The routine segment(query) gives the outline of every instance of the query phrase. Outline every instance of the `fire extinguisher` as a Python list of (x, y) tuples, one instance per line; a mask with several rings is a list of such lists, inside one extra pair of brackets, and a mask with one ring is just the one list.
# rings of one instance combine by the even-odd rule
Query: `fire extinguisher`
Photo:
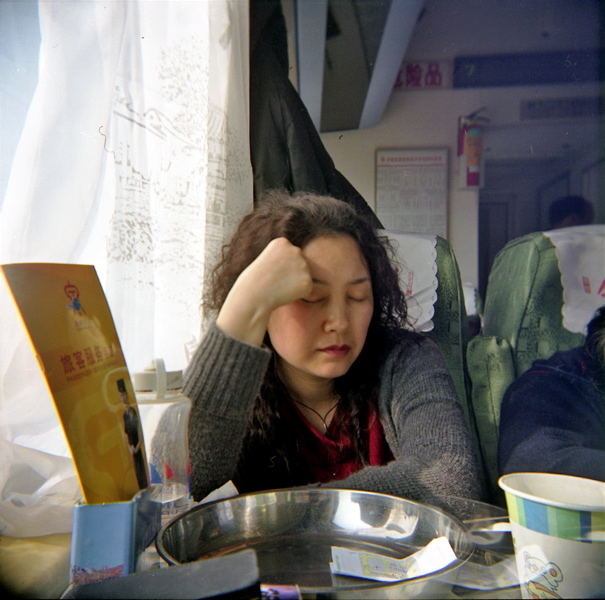
[(480, 117), (479, 114), (485, 107), (484, 107), (467, 116), (459, 118), (457, 155), (458, 154), (462, 187), (475, 188), (479, 188), (482, 183), (482, 160), (484, 129), (489, 120), (484, 117)]

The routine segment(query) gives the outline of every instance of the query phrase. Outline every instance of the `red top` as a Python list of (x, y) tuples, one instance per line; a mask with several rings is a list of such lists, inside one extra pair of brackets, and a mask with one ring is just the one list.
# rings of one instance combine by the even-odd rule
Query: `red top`
[[(342, 479), (359, 470), (362, 464), (355, 452), (349, 432), (349, 414), (339, 406), (325, 434), (321, 432), (307, 420), (296, 404), (292, 403), (282, 416), (289, 421), (299, 441), (303, 459), (309, 470), (312, 480), (318, 482), (325, 482)], [(368, 464), (375, 466), (383, 465), (394, 459), (386, 441), (381, 423), (373, 403), (367, 412), (367, 422), (363, 432), (367, 435), (368, 453)]]

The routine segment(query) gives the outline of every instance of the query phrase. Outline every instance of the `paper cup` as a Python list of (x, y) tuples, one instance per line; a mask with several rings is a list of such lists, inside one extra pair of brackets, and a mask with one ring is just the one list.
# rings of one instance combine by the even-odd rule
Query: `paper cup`
[(510, 519), (517, 566), (523, 598), (605, 598), (605, 482), (558, 474), (542, 473), (514, 473), (500, 477), (499, 486), (504, 490)]

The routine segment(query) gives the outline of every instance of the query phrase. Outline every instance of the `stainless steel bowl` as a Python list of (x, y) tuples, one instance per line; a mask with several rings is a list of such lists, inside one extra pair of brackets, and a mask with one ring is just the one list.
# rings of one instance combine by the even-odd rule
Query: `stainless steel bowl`
[(449, 496), (447, 512), (458, 519), (466, 529), (469, 540), (475, 548), (469, 559), (457, 569), (444, 574), (441, 578), (455, 586), (459, 593), (463, 587), (465, 592), (481, 593), (485, 597), (495, 597), (499, 598), (520, 597), (519, 585), (509, 520), (507, 511), (501, 507), (465, 498)]
[(476, 554), (478, 550), (492, 551), (507, 556), (512, 556), (514, 552), (510, 530), (510, 525), (507, 511), (501, 507), (470, 499), (451, 496), (448, 499), (448, 507), (447, 512), (460, 520), (467, 530), (470, 540), (477, 545)]
[[(473, 547), (462, 524), (455, 518), (435, 508), (389, 495), (341, 489), (297, 488), (247, 494), (194, 507), (162, 528), (156, 540), (158, 552), (169, 564), (180, 564), (252, 548), (257, 554), (261, 583), (298, 585), (303, 597), (381, 598), (398, 597), (435, 597), (450, 588), (437, 577), (461, 565), (472, 553)], [(446, 567), (409, 579), (393, 582), (384, 582), (332, 574), (330, 567), (332, 546), (338, 546), (360, 552), (368, 552), (391, 558), (403, 558), (426, 546), (433, 539), (442, 536), (447, 538), (456, 556), (455, 560)]]

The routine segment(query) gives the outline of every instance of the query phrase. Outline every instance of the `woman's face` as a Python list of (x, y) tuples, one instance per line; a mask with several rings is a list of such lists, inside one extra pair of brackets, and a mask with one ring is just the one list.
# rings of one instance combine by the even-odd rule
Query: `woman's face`
[(279, 307), (272, 312), (268, 325), (268, 332), (274, 349), (280, 358), (280, 366), (289, 382), (295, 384), (300, 378), (325, 380), (339, 377), (347, 372), (362, 350), (372, 316), (374, 303), (370, 274), (365, 260), (355, 240), (347, 235), (339, 234), (315, 238), (301, 250), (308, 263), (313, 283), (312, 291), (307, 297)]

